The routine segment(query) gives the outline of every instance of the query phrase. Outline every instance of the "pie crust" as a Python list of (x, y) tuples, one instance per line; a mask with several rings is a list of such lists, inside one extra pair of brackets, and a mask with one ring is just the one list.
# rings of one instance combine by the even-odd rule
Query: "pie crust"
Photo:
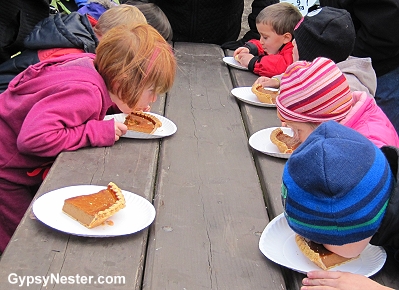
[(66, 199), (62, 209), (65, 214), (76, 220), (86, 227), (90, 229), (103, 224), (106, 220), (117, 212), (125, 207), (125, 199), (123, 194), (118, 186), (111, 182), (107, 185), (107, 188), (95, 193), (87, 195), (82, 195)]
[(301, 251), (305, 256), (319, 267), (324, 270), (328, 270), (335, 267), (355, 259), (359, 257), (359, 256), (352, 258), (346, 258), (336, 254), (328, 250), (321, 244), (316, 243), (296, 234), (295, 239), (298, 246)]
[(128, 130), (130, 130), (151, 134), (153, 134), (157, 129), (158, 128), (162, 126), (162, 124), (160, 120), (154, 116), (150, 114), (142, 112), (133, 112), (129, 114), (126, 118), (124, 123), (128, 128)]
[(264, 88), (262, 84), (256, 83), (258, 84), (254, 84), (251, 88), (251, 90), (256, 96), (260, 102), (270, 104), (275, 104), (276, 102), (276, 97), (278, 96), (279, 92), (278, 90), (269, 90), (266, 88)]
[(276, 145), (281, 153), (292, 153), (300, 144), (300, 142), (294, 138), (284, 133), (281, 128), (276, 128), (271, 132), (270, 137), (271, 142)]

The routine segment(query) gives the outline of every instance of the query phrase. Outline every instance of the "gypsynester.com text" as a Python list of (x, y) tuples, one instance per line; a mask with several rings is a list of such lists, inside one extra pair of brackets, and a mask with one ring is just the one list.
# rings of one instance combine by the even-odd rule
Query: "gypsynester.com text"
[(96, 284), (107, 285), (122, 285), (126, 283), (125, 276), (87, 276), (78, 274), (69, 276), (57, 274), (52, 274), (45, 276), (39, 276), (19, 275), (15, 273), (8, 274), (8, 282), (11, 284), (16, 285), (20, 287), (28, 287), (32, 285), (37, 284), (41, 285), (44, 287), (51, 285), (59, 284), (78, 285), (92, 285)]

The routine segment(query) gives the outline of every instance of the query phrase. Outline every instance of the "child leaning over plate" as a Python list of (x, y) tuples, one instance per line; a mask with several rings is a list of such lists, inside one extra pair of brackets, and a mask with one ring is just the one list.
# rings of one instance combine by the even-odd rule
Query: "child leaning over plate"
[[(294, 232), (317, 243), (323, 244), (327, 249), (339, 255), (350, 258), (359, 255), (369, 243), (373, 245), (393, 248), (398, 256), (399, 242), (399, 189), (397, 184), (399, 159), (399, 149), (395, 147), (385, 146), (380, 149), (359, 133), (334, 121), (327, 121), (318, 126), (294, 152), (288, 160), (284, 168), (282, 179), (282, 200), (285, 214), (288, 224)], [(310, 279), (304, 282), (309, 283)]]
[(399, 147), (399, 137), (391, 122), (372, 97), (365, 92), (359, 91), (351, 92), (346, 78), (334, 62), (328, 58), (318, 57), (311, 62), (303, 61), (298, 61), (289, 66), (283, 75), (281, 80), (280, 93), (276, 99), (277, 114), (281, 121), (292, 128), (297, 138), (302, 142), (320, 124), (326, 121), (334, 120), (361, 133), (379, 147), (386, 145)]
[(94, 147), (111, 146), (127, 131), (126, 125), (112, 120), (103, 121), (108, 109), (118, 107), (124, 114), (137, 110), (143, 110), (156, 100), (157, 94), (163, 93), (171, 88), (175, 76), (176, 62), (170, 46), (154, 28), (147, 24), (139, 24), (134, 26), (116, 26), (104, 34), (96, 50), (96, 55), (87, 53), (77, 54), (70, 54), (56, 58), (49, 59), (31, 66), (12, 80), (8, 88), (0, 97), (0, 129), (2, 136), (0, 147), (0, 252), (3, 252), (8, 242), (28, 207), (37, 189), (57, 155), (64, 151), (72, 151), (84, 147)]

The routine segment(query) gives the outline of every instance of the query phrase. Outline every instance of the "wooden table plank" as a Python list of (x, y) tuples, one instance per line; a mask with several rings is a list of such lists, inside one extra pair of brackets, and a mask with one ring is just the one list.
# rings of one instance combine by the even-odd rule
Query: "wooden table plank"
[[(269, 217), (272, 218), (283, 212), (280, 190), (281, 186), (281, 174), (286, 161), (287, 160), (269, 156), (251, 148), (258, 171), (259, 176), (264, 177), (260, 179), (265, 196), (267, 206), (268, 206)], [(248, 138), (253, 134), (260, 130), (271, 127), (281, 126), (281, 121), (277, 118), (276, 109), (272, 107), (262, 107), (248, 104), (236, 99), (240, 107)], [(257, 80), (258, 76), (250, 72), (233, 68), (229, 68), (232, 77), (233, 85), (237, 87), (251, 86)]]
[(157, 211), (157, 218), (151, 229), (143, 289), (285, 289), (284, 283), (279, 267), (265, 258), (258, 249), (259, 236), (268, 222), (268, 218), (255, 168), (236, 101), (230, 94), (232, 86), (228, 70), (222, 61), (223, 54), (219, 47), (204, 44), (178, 43), (175, 47), (179, 67), (176, 82), (167, 97), (166, 116), (174, 121), (178, 127), (177, 133), (165, 142), (162, 142), (155, 200)]
[[(46, 276), (52, 273), (67, 276), (83, 275), (90, 276), (125, 276), (125, 284), (107, 285), (106, 289), (140, 289), (141, 285), (148, 237), (148, 229), (131, 235), (111, 238), (93, 238), (79, 237), (59, 232), (48, 227), (32, 217), (30, 208), (19, 226), (9, 245), (1, 257), (0, 278), (0, 289), (22, 289), (15, 285), (9, 284), (7, 278), (10, 273), (16, 273), (21, 276)], [(140, 195), (152, 201), (159, 150), (160, 139), (144, 140), (121, 138), (114, 146), (102, 148), (86, 148), (73, 152), (62, 153), (57, 159), (39, 190), (36, 196), (61, 187), (82, 184), (107, 185), (111, 180), (123, 189)], [(153, 112), (163, 114), (165, 98), (161, 96), (153, 108)], [(82, 285), (54, 284), (52, 289), (81, 289)], [(30, 285), (29, 289), (42, 289), (41, 284)], [(85, 286), (90, 288), (100, 286), (92, 284)]]
[[(268, 208), (269, 218), (272, 219), (283, 212), (281, 197), (281, 176), (286, 160), (266, 155), (252, 148), (252, 152), (265, 198), (265, 202)], [(261, 107), (244, 103), (237, 99), (240, 108), (247, 133), (248, 140), (251, 135), (260, 130), (271, 127), (281, 126), (281, 121), (278, 119), (275, 108), (265, 107)], [(255, 81), (259, 77), (251, 72), (230, 68), (231, 77), (234, 87), (252, 86)], [(283, 273), (285, 277), (285, 281), (287, 289), (300, 289), (302, 284), (301, 282), (305, 275), (291, 270), (285, 267), (281, 267)], [(232, 51), (228, 51), (227, 55), (232, 55)]]

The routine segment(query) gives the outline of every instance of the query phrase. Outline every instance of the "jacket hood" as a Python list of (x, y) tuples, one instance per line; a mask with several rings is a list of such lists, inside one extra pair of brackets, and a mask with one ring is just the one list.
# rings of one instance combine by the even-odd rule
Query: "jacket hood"
[[(88, 54), (83, 53), (79, 54), (67, 54), (63, 56), (48, 59), (30, 66), (25, 70), (10, 81), (8, 88), (10, 91), (14, 92), (18, 91), (19, 95), (28, 94), (33, 94), (37, 92), (39, 85), (41, 88), (44, 78), (48, 78), (49, 72), (45, 71), (52, 70), (53, 78), (47, 82), (48, 83), (43, 86), (48, 87), (50, 83), (54, 81), (57, 82), (57, 77), (55, 73), (64, 74), (62, 67), (73, 66), (77, 69), (88, 71), (91, 75), (97, 79), (101, 80), (101, 84), (103, 81), (101, 77), (94, 68), (93, 60), (95, 59), (95, 54), (86, 53)], [(74, 79), (82, 81), (82, 77), (77, 74), (72, 75), (68, 75), (68, 81), (70, 81)]]
[(80, 48), (87, 52), (94, 53), (95, 49), (98, 44), (98, 40), (86, 15), (82, 15), (76, 12), (67, 15), (61, 13), (53, 14), (39, 22), (28, 36), (24, 39), (24, 45), (26, 48), (35, 50), (53, 48)]
[(343, 72), (350, 86), (351, 91), (367, 91), (370, 95), (375, 96), (377, 85), (377, 79), (376, 74), (372, 66), (371, 58), (362, 58), (354, 57), (350, 56), (349, 58), (341, 62), (337, 63), (338, 68)]

